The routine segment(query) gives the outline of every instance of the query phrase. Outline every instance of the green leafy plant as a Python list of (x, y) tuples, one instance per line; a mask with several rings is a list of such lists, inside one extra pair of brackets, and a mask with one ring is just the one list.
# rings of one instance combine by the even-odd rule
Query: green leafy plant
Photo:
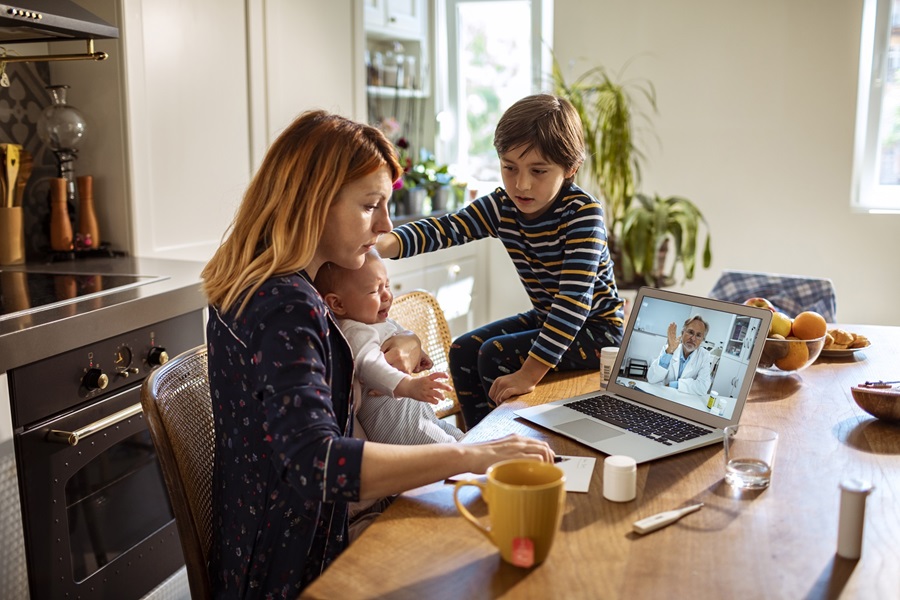
[(404, 174), (404, 186), (408, 189), (418, 187), (424, 188), (428, 197), (433, 197), (439, 188), (452, 185), (455, 181), (453, 175), (449, 173), (447, 164), (438, 164), (433, 154), (423, 149), (420, 153), (419, 160), (410, 163)]
[[(683, 197), (673, 196), (665, 198), (637, 193), (623, 216), (621, 232), (622, 240), (620, 256), (622, 271), (626, 281), (641, 279), (649, 285), (671, 285), (675, 280), (676, 267), (681, 263), (685, 280), (692, 279), (695, 271), (701, 222), (706, 231), (702, 260), (702, 266), (708, 269), (711, 263), (711, 239), (707, 222), (701, 212), (691, 200)], [(665, 272), (667, 262), (671, 263), (669, 274)], [(667, 261), (668, 253), (672, 253), (672, 259)]]
[(588, 182), (587, 188), (595, 192), (605, 201), (610, 233), (616, 235), (619, 225), (640, 181), (640, 163), (644, 157), (634, 143), (635, 119), (647, 119), (645, 114), (634, 100), (634, 94), (639, 94), (652, 111), (656, 113), (656, 94), (652, 82), (641, 80), (619, 83), (601, 66), (592, 67), (568, 83), (557, 61), (553, 59), (552, 82), (554, 93), (567, 99), (572, 103), (581, 118), (587, 155), (585, 164), (579, 172), (579, 180)]
[[(697, 242), (701, 224), (707, 229), (702, 264), (707, 269), (711, 263), (710, 233), (703, 215), (691, 200), (678, 196), (663, 198), (636, 193), (640, 186), (641, 166), (644, 157), (635, 144), (636, 123), (650, 122), (647, 112), (657, 113), (655, 89), (651, 82), (641, 79), (622, 81), (613, 77), (601, 66), (592, 67), (568, 83), (558, 63), (554, 58), (552, 77), (554, 93), (568, 99), (577, 110), (582, 121), (587, 157), (585, 165), (579, 172), (579, 182), (604, 200), (610, 251), (614, 261), (618, 286), (625, 287), (646, 284), (661, 286), (674, 284), (676, 267), (682, 264), (685, 281), (693, 278), (697, 261)], [(669, 251), (675, 252), (671, 260), (666, 257)], [(671, 265), (670, 273), (665, 272), (667, 263)]]

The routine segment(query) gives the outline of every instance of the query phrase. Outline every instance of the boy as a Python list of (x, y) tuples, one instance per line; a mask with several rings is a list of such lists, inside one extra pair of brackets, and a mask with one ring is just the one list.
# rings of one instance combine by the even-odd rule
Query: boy
[(500, 158), (503, 186), (452, 214), (424, 219), (400, 227), (378, 239), (377, 248), (381, 256), (389, 258), (407, 257), (491, 236), (502, 240), (534, 307), (530, 311), (486, 325), (455, 340), (449, 353), (451, 374), (467, 427), (471, 428), (497, 404), (530, 391), (551, 370), (599, 369), (600, 348), (620, 345), (624, 321), (623, 303), (617, 293), (601, 204), (574, 184), (574, 177), (585, 158), (582, 124), (576, 110), (566, 99), (540, 93), (518, 101), (506, 111), (496, 127), (494, 145)]
[[(366, 439), (377, 442), (408, 445), (459, 441), (464, 433), (451, 424), (437, 418), (432, 408), (427, 403), (436, 404), (451, 387), (439, 380), (447, 378), (445, 373), (435, 373), (421, 377), (413, 377), (396, 369), (386, 362), (380, 346), (390, 336), (406, 330), (387, 316), (393, 300), (384, 264), (373, 250), (366, 255), (364, 265), (357, 270), (344, 269), (332, 263), (325, 263), (316, 276), (315, 285), (327, 304), (338, 318), (338, 325), (350, 344), (354, 359), (354, 366), (363, 391), (361, 397), (357, 418), (365, 433)], [(426, 369), (432, 362), (423, 353), (422, 360)], [(369, 389), (375, 391), (377, 395), (368, 394)]]

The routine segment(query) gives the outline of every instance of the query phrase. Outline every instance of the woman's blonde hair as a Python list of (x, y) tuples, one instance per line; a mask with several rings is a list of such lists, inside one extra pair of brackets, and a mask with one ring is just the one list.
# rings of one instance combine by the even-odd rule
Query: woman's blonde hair
[(239, 315), (252, 295), (269, 277), (295, 272), (306, 268), (313, 258), (322, 236), (327, 215), (335, 197), (343, 187), (386, 166), (394, 182), (402, 174), (393, 145), (378, 129), (323, 111), (308, 111), (298, 117), (271, 145), (259, 169), (250, 183), (224, 241), (202, 271), (203, 289), (210, 303), (226, 312), (240, 301)]

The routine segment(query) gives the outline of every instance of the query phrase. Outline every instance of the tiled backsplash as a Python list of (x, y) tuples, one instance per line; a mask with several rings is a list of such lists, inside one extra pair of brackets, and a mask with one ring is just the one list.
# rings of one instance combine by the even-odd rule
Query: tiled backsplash
[(18, 144), (33, 155), (34, 166), (23, 201), (26, 236), (26, 257), (30, 260), (43, 258), (49, 251), (49, 178), (58, 176), (58, 164), (51, 150), (43, 144), (37, 133), (37, 122), (43, 109), (52, 103), (45, 87), (51, 82), (47, 62), (6, 64), (6, 73), (9, 78), (9, 87), (0, 87), (0, 142)]

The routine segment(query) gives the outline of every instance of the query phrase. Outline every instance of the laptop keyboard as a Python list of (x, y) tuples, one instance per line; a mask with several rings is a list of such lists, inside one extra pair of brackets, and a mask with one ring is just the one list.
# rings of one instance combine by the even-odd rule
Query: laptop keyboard
[(687, 441), (709, 433), (711, 431), (668, 416), (621, 400), (609, 395), (599, 395), (566, 404), (566, 406), (587, 415), (656, 441), (666, 445)]

